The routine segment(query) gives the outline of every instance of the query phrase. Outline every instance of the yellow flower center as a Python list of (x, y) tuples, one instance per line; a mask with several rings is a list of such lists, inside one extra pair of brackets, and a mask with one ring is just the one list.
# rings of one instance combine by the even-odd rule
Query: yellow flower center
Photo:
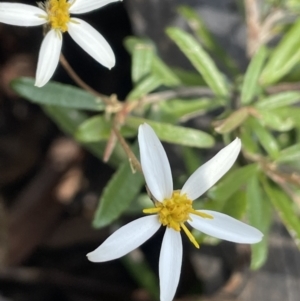
[(67, 25), (70, 20), (69, 7), (70, 9), (71, 3), (66, 2), (68, 1), (66, 0), (48, 0), (50, 1), (46, 4), (46, 8), (48, 16), (48, 21), (52, 29), (60, 30), (61, 32), (65, 32), (69, 29)]
[(174, 191), (170, 199), (166, 199), (161, 202), (155, 201), (155, 208), (144, 209), (143, 212), (147, 214), (158, 213), (160, 223), (164, 226), (174, 229), (176, 231), (180, 231), (182, 228), (190, 240), (195, 246), (197, 248), (199, 248), (199, 245), (196, 240), (192, 234), (185, 225), (184, 223), (188, 220), (192, 221), (192, 218), (190, 216), (191, 213), (199, 216), (203, 218), (207, 218), (212, 219), (212, 216), (203, 212), (196, 211), (192, 207), (192, 200), (188, 199), (186, 194), (181, 195), (179, 190)]

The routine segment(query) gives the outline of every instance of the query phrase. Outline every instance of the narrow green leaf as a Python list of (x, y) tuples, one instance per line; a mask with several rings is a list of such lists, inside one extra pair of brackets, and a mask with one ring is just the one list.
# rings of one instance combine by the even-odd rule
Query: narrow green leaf
[[(176, 86), (181, 84), (180, 80), (174, 72), (160, 59), (154, 51), (154, 46), (152, 42), (147, 39), (142, 39), (134, 37), (129, 37), (125, 39), (125, 46), (129, 53), (133, 55), (134, 51), (138, 45), (144, 44), (149, 46), (153, 48), (153, 57), (151, 58), (152, 64), (151, 62), (151, 67), (149, 70), (147, 65), (147, 72), (155, 77), (160, 79), (162, 84), (166, 86)], [(146, 75), (146, 72), (144, 72), (144, 75)], [(142, 60), (141, 63), (143, 63)]]
[(276, 109), (274, 109), (274, 113), (276, 113), (276, 114), (284, 119), (290, 119), (294, 123), (295, 127), (300, 127), (300, 117), (299, 119), (300, 113), (300, 108), (298, 107), (288, 106), (290, 107), (284, 107)]
[(34, 79), (30, 78), (20, 78), (12, 81), (12, 86), (13, 90), (26, 99), (34, 103), (42, 105), (48, 105), (59, 106), (68, 108), (89, 110), (96, 111), (102, 111), (106, 108), (102, 100), (83, 90), (70, 85), (67, 85), (55, 82), (49, 82), (44, 86), (40, 88), (34, 86)]
[(166, 123), (162, 123), (137, 117), (129, 116), (126, 120), (126, 125), (135, 129), (139, 128), (139, 125), (146, 122), (153, 128), (160, 140), (171, 143), (178, 144), (186, 146), (202, 148), (211, 148), (214, 144), (214, 138), (210, 135), (202, 131), (190, 128), (183, 127), (179, 126), (175, 126), (171, 124)]
[(298, 37), (300, 29), (300, 20), (297, 20), (293, 26), (290, 29), (283, 37), (279, 44), (275, 48), (267, 64), (263, 70), (260, 79), (261, 85), (267, 86), (276, 82), (290, 71), (300, 60), (300, 41)]
[(263, 181), (263, 185), (266, 193), (274, 206), (280, 217), (283, 223), (286, 227), (299, 249), (300, 249), (300, 220), (296, 213), (294, 209), (294, 204), (284, 192), (278, 188), (272, 185), (272, 187), (267, 181)]
[(229, 91), (225, 81), (224, 75), (218, 70), (215, 64), (208, 54), (194, 38), (189, 34), (177, 28), (168, 28), (166, 32), (168, 35), (176, 44), (187, 57), (195, 68), (201, 73), (204, 79), (208, 85), (216, 95), (223, 97), (227, 97), (229, 95)]
[(259, 123), (259, 121), (251, 117), (252, 118), (248, 118), (248, 121), (250, 126), (252, 130), (255, 134), (259, 141), (262, 146), (268, 154), (273, 160), (277, 159), (279, 156), (279, 148), (278, 144), (276, 140), (268, 130)]
[(182, 155), (184, 164), (188, 175), (191, 175), (197, 168), (203, 164), (203, 159), (201, 155), (198, 150), (194, 149), (190, 147), (182, 147)]
[(300, 162), (300, 143), (298, 143), (296, 144), (291, 146), (280, 151), (280, 153), (279, 158), (275, 161), (279, 163), (289, 162), (293, 162), (297, 161)]
[(164, 122), (174, 123), (179, 120), (183, 120), (185, 121), (191, 118), (201, 115), (205, 114), (215, 109), (222, 107), (223, 103), (218, 99), (202, 98), (197, 99), (174, 99), (162, 102), (158, 104), (159, 109), (154, 111), (153, 117), (157, 120)]
[(220, 209), (222, 209), (226, 201), (236, 192), (242, 187), (240, 186), (246, 185), (248, 180), (250, 176), (256, 173), (258, 169), (258, 164), (250, 164), (249, 165), (236, 169), (232, 170), (226, 174), (221, 181), (208, 192), (208, 196), (212, 199), (222, 205)]
[(261, 109), (272, 109), (279, 108), (292, 105), (296, 103), (300, 102), (300, 93), (295, 91), (287, 91), (289, 92), (284, 92), (273, 95), (268, 96), (258, 101), (255, 105), (256, 108)]
[(268, 251), (268, 234), (272, 219), (272, 214), (271, 205), (269, 201), (265, 198), (258, 179), (257, 175), (253, 175), (248, 179), (247, 192), (247, 213), (250, 224), (261, 231), (264, 235), (263, 240), (256, 244), (251, 245), (252, 252), (251, 261), (251, 269), (255, 270), (259, 268), (264, 264), (267, 259)]
[[(110, 137), (112, 126), (111, 122), (105, 119), (107, 118), (103, 115), (98, 115), (92, 117), (88, 119), (79, 126), (77, 130), (75, 135), (77, 139), (81, 142), (85, 143), (90, 142), (104, 141), (108, 139)], [(136, 133), (136, 132), (126, 127), (122, 127), (120, 131), (123, 137), (133, 137)]]
[(78, 110), (65, 108), (63, 107), (48, 105), (41, 106), (45, 112), (56, 124), (61, 130), (67, 134), (72, 136), (74, 135), (76, 131), (78, 126), (85, 121), (88, 117), (88, 115)]
[(205, 48), (206, 48), (223, 63), (234, 76), (239, 73), (236, 65), (234, 61), (228, 56), (226, 52), (222, 47), (215, 39), (205, 25), (203, 21), (196, 11), (192, 8), (185, 5), (181, 5), (178, 10), (181, 15), (185, 18), (188, 24), (193, 31), (197, 37), (203, 44)]
[(292, 119), (288, 117), (289, 118), (284, 118), (278, 115), (275, 111), (267, 110), (257, 110), (259, 114), (259, 119), (262, 125), (263, 125), (273, 130), (280, 131), (278, 132), (283, 132), (291, 130), (294, 126), (294, 123)]
[(179, 78), (172, 70), (172, 69), (167, 66), (159, 57), (155, 56), (153, 60), (152, 68), (152, 72), (156, 77), (160, 78), (162, 82), (164, 85), (169, 87), (178, 86), (181, 84), (181, 80)]
[(228, 198), (222, 210), (222, 213), (226, 214), (239, 220), (243, 217), (246, 211), (246, 203), (247, 205), (246, 195), (245, 191), (240, 189), (241, 190), (236, 191), (230, 198)]
[(99, 204), (94, 217), (93, 224), (94, 228), (100, 228), (108, 225), (118, 218), (130, 205), (134, 198), (136, 198), (138, 195), (144, 182), (144, 179), (142, 175), (138, 173), (134, 174), (132, 173), (129, 162), (125, 161), (118, 169), (108, 183), (103, 192), (100, 198)]
[(108, 139), (110, 135), (111, 131), (111, 122), (106, 120), (105, 121), (105, 116), (101, 115), (97, 115), (90, 118), (89, 118), (79, 126), (75, 134), (76, 138), (77, 139), (81, 142), (89, 142), (104, 141)]
[(289, 8), (291, 12), (295, 12), (298, 11), (299, 13), (300, 7), (300, 1), (298, 0), (286, 0), (285, 5)]
[(124, 45), (127, 51), (131, 54), (133, 54), (134, 50), (137, 46), (138, 45), (143, 44), (143, 45), (145, 44), (153, 47), (153, 50), (155, 50), (155, 46), (151, 40), (146, 38), (140, 38), (133, 36), (129, 36), (124, 39)]
[(180, 81), (182, 85), (187, 86), (207, 86), (206, 82), (204, 81), (202, 76), (199, 73), (175, 67), (174, 68), (173, 66), (172, 71)]
[(241, 103), (245, 105), (251, 103), (256, 95), (257, 95), (259, 91), (258, 86), (258, 80), (264, 63), (268, 52), (265, 46), (262, 46), (251, 60), (246, 72), (243, 83), (241, 93)]
[(242, 143), (242, 147), (248, 152), (254, 154), (259, 152), (258, 144), (257, 143), (253, 133), (252, 133), (251, 129), (247, 123), (246, 121), (242, 127), (241, 126), (240, 132), (240, 136)]
[(249, 113), (248, 114), (248, 109), (247, 107), (243, 107), (236, 111), (231, 114), (230, 116), (223, 120), (217, 121), (217, 123), (218, 125), (214, 128), (217, 133), (224, 134), (232, 132), (234, 130), (242, 124), (248, 117)]
[(143, 79), (129, 94), (127, 97), (127, 100), (131, 101), (136, 100), (146, 95), (150, 92), (156, 89), (163, 84), (162, 80), (158, 77), (153, 75), (149, 75)]
[(134, 47), (132, 55), (132, 80), (135, 84), (145, 76), (150, 73), (152, 65), (154, 54), (154, 48), (151, 44), (147, 43), (137, 43)]

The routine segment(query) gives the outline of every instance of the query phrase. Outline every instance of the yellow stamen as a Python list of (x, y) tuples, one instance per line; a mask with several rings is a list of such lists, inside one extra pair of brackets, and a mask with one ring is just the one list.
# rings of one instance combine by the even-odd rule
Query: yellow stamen
[(190, 211), (190, 213), (197, 215), (203, 218), (213, 219), (213, 216), (210, 215), (206, 213), (200, 211), (200, 212), (193, 209), (193, 207)]
[(161, 211), (161, 208), (160, 208), (154, 207), (156, 208), (149, 208), (143, 209), (143, 213), (148, 214), (159, 213), (157, 212)]
[(194, 214), (203, 218), (213, 219), (213, 216), (202, 212), (197, 211), (192, 208), (192, 200), (189, 199), (186, 194), (181, 195), (179, 191), (174, 191), (170, 199), (166, 199), (161, 202), (155, 201), (155, 208), (149, 208), (142, 210), (146, 214), (152, 214), (157, 213), (159, 218), (160, 223), (164, 226), (174, 229), (176, 231), (180, 231), (182, 228), (189, 239), (197, 249), (199, 245), (196, 240), (192, 234), (184, 224), (187, 220), (192, 221), (190, 214)]
[(49, 0), (46, 5), (46, 9), (48, 16), (48, 21), (52, 29), (54, 29), (58, 30), (62, 32), (66, 32), (68, 29), (67, 23), (70, 22), (70, 18), (69, 9), (72, 3), (68, 3), (67, 0)]
[(185, 225), (182, 223), (181, 222), (181, 226), (184, 231), (188, 237), (190, 241), (194, 244), (195, 247), (199, 249), (200, 247), (195, 238)]

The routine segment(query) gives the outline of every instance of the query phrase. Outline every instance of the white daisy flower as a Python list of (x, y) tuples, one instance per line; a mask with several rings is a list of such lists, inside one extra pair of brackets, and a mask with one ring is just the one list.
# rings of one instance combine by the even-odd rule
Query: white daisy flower
[(181, 190), (173, 190), (173, 184), (170, 166), (164, 148), (150, 125), (144, 124), (139, 127), (138, 137), (140, 150), (141, 163), (147, 186), (154, 198), (154, 208), (146, 209), (142, 212), (152, 215), (140, 218), (122, 227), (115, 232), (95, 250), (87, 255), (88, 259), (93, 262), (102, 262), (116, 259), (128, 253), (138, 247), (151, 237), (163, 224), (166, 228), (161, 248), (159, 263), (160, 291), (160, 301), (172, 301), (179, 281), (182, 259), (182, 244), (180, 232), (182, 229), (194, 245), (199, 249), (199, 245), (185, 224), (187, 223), (194, 228), (204, 233), (217, 238), (238, 243), (251, 244), (261, 241), (263, 234), (255, 228), (222, 213), (208, 210), (196, 210), (192, 208), (193, 201), (203, 194), (217, 182), (233, 165), (241, 149), (241, 141), (237, 138), (206, 163), (197, 169), (188, 179)]
[(62, 33), (68, 31), (76, 43), (80, 46), (99, 63), (110, 69), (115, 65), (115, 56), (110, 46), (100, 33), (87, 23), (80, 19), (71, 17), (70, 14), (79, 14), (88, 12), (99, 8), (105, 5), (119, 0), (47, 0), (45, 3), (39, 2), (37, 7), (25, 4), (0, 2), (0, 22), (7, 24), (21, 26), (34, 26), (47, 24), (49, 30), (46, 35), (42, 43), (39, 55), (37, 68), (35, 85), (42, 88), (51, 78), (58, 64), (62, 45)]

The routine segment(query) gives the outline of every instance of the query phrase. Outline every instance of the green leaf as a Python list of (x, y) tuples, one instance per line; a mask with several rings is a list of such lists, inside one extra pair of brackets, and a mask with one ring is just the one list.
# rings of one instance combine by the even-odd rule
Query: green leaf
[(278, 163), (291, 162), (300, 161), (300, 143), (298, 143), (296, 144), (291, 146), (280, 151), (280, 153), (279, 158), (275, 161)]
[(272, 186), (266, 181), (264, 181), (263, 184), (265, 191), (269, 198), (279, 215), (283, 223), (294, 240), (298, 248), (300, 249), (300, 220), (296, 213), (294, 209), (294, 204), (285, 193), (278, 188), (273, 185)]
[(216, 95), (223, 97), (229, 97), (229, 90), (227, 86), (223, 75), (217, 68), (215, 64), (208, 54), (194, 38), (189, 34), (177, 28), (168, 28), (166, 32), (168, 35), (176, 44), (187, 57), (195, 68), (201, 73), (204, 79), (208, 85)]
[(44, 105), (42, 107), (46, 114), (50, 116), (51, 118), (57, 125), (62, 131), (69, 135), (73, 136), (79, 124), (80, 124), (86, 120), (88, 116), (84, 113), (80, 111), (72, 109), (62, 108), (64, 107), (50, 106)]
[[(104, 141), (108, 139), (110, 137), (112, 126), (111, 122), (108, 120), (106, 120), (105, 116), (101, 115), (97, 115), (90, 118), (86, 120), (81, 124), (80, 125), (75, 135), (77, 139), (81, 142), (85, 143), (90, 142)], [(133, 137), (136, 133), (136, 132), (132, 130), (125, 127), (122, 127), (120, 131), (123, 137)]]
[(34, 103), (42, 105), (48, 105), (59, 106), (69, 108), (87, 110), (98, 111), (102, 111), (106, 108), (102, 100), (83, 90), (70, 85), (63, 84), (54, 82), (49, 82), (44, 86), (40, 88), (34, 86), (34, 79), (30, 78), (20, 78), (12, 81), (12, 86), (13, 90), (26, 99)]
[(248, 217), (250, 224), (261, 231), (264, 235), (262, 241), (256, 244), (251, 245), (252, 252), (251, 257), (251, 269), (255, 270), (259, 268), (264, 264), (267, 259), (268, 251), (268, 234), (272, 219), (272, 212), (271, 208), (270, 203), (264, 196), (263, 192), (259, 183), (258, 175), (253, 175), (248, 179), (247, 192), (247, 209)]
[(203, 164), (203, 159), (201, 155), (197, 150), (189, 147), (182, 147), (182, 154), (183, 160), (187, 174), (191, 175), (197, 168)]
[(293, 26), (290, 29), (283, 37), (279, 44), (275, 48), (267, 64), (263, 70), (260, 79), (261, 85), (267, 86), (276, 82), (289, 72), (300, 60), (300, 40), (298, 37), (300, 29), (300, 20), (297, 20)]
[(177, 77), (180, 81), (182, 85), (187, 86), (207, 86), (206, 82), (204, 81), (202, 76), (198, 73), (175, 67), (174, 68), (173, 66), (172, 71)]
[(242, 147), (248, 152), (254, 154), (259, 152), (259, 150), (258, 146), (256, 142), (249, 126), (247, 123), (244, 123), (240, 130), (240, 136), (242, 143)]
[(135, 84), (145, 76), (150, 73), (152, 66), (153, 59), (154, 55), (154, 48), (152, 44), (146, 42), (140, 43), (142, 42), (135, 44), (134, 47), (132, 55), (132, 80)]
[(263, 125), (270, 128), (271, 129), (281, 132), (289, 131), (290, 130), (294, 127), (294, 123), (292, 119), (290, 118), (284, 118), (280, 116), (274, 111), (266, 110), (267, 111), (261, 110), (257, 110), (259, 114), (259, 119), (262, 125)]
[(273, 95), (268, 96), (258, 101), (255, 105), (256, 108), (261, 109), (272, 109), (279, 108), (292, 105), (299, 102), (300, 100), (300, 93), (295, 91), (287, 91), (289, 92), (284, 92)]
[(300, 127), (300, 117), (299, 119), (300, 113), (300, 108), (298, 107), (282, 107), (284, 108), (280, 108), (273, 111), (280, 116), (285, 119), (291, 119), (296, 127)]
[(181, 80), (179, 78), (161, 59), (156, 56), (155, 58), (154, 56), (152, 67), (152, 73), (161, 80), (164, 85), (169, 87), (178, 86), (181, 84)]
[(226, 134), (231, 132), (241, 125), (248, 117), (249, 113), (248, 112), (248, 108), (246, 107), (242, 108), (240, 108), (240, 109), (232, 113), (230, 116), (223, 120), (217, 121), (217, 126), (214, 128), (216, 132), (222, 134)]
[(203, 148), (211, 148), (214, 144), (214, 138), (210, 135), (202, 131), (190, 128), (183, 127), (179, 126), (175, 126), (171, 124), (166, 123), (162, 123), (137, 117), (129, 116), (126, 120), (126, 125), (135, 129), (139, 128), (139, 125), (143, 123), (147, 123), (153, 128), (160, 140), (171, 143), (194, 147)]
[(93, 224), (94, 228), (100, 228), (108, 225), (118, 218), (130, 205), (131, 203), (138, 195), (144, 182), (143, 176), (139, 173), (133, 174), (130, 167), (130, 165), (127, 160), (120, 166), (108, 183), (105, 188), (100, 198), (99, 204), (94, 217)]
[(222, 107), (223, 103), (218, 99), (202, 98), (197, 99), (174, 99), (162, 102), (158, 104), (159, 109), (154, 111), (153, 117), (157, 120), (162, 121), (166, 121), (170, 123), (174, 123), (180, 120), (185, 121), (189, 119), (197, 116), (202, 115), (215, 109)]
[(241, 190), (236, 191), (226, 202), (222, 210), (222, 213), (226, 214), (235, 218), (239, 220), (242, 218), (245, 213), (246, 209), (246, 203), (247, 205), (246, 199), (246, 195), (245, 191), (240, 189)]
[(224, 64), (233, 75), (236, 75), (238, 72), (237, 67), (234, 61), (227, 54), (219, 43), (215, 39), (205, 25), (205, 24), (196, 11), (192, 8), (185, 5), (181, 5), (178, 10), (180, 14), (184, 17), (193, 31), (197, 37), (203, 44), (205, 48), (206, 48)]
[(273, 160), (277, 159), (279, 156), (279, 148), (278, 144), (276, 140), (268, 130), (259, 123), (259, 121), (251, 117), (252, 118), (248, 118), (248, 121), (250, 126), (252, 130), (255, 134), (259, 141), (262, 146), (268, 154)]
[(267, 51), (266, 47), (262, 46), (255, 55), (252, 59), (247, 69), (244, 79), (241, 92), (241, 103), (245, 105), (251, 103), (256, 95), (257, 95), (259, 91), (258, 86), (258, 80), (264, 63), (267, 56), (268, 51)]
[(149, 75), (146, 77), (141, 81), (139, 83), (129, 94), (126, 98), (130, 101), (137, 100), (142, 97), (146, 95), (150, 92), (156, 89), (162, 85), (163, 83), (161, 79), (161, 78), (158, 77), (153, 75)]
[(249, 165), (236, 169), (232, 170), (226, 174), (224, 178), (215, 186), (208, 192), (208, 196), (219, 204), (220, 211), (222, 210), (224, 205), (227, 200), (243, 186), (247, 184), (249, 177), (257, 172), (258, 168), (258, 164), (249, 164)]
[[(160, 79), (161, 83), (165, 85), (166, 86), (176, 86), (181, 84), (180, 80), (177, 76), (153, 51), (153, 55), (152, 60), (151, 67), (152, 68), (148, 69), (151, 66), (144, 67), (141, 68), (147, 68), (147, 72), (149, 71), (149, 75), (151, 75), (155, 77)], [(134, 53), (134, 48), (135, 50), (138, 45), (145, 44), (153, 47), (154, 51), (154, 46), (152, 42), (147, 39), (142, 39), (134, 37), (129, 37), (125, 39), (125, 46), (128, 51), (133, 55)], [(144, 72), (144, 75), (146, 75), (146, 72)]]

